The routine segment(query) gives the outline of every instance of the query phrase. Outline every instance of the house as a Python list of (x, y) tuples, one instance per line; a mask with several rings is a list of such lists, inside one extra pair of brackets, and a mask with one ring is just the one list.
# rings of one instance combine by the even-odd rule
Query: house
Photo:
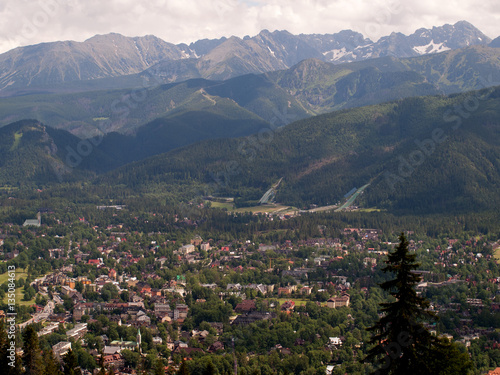
[(247, 313), (256, 310), (256, 305), (254, 300), (245, 300), (238, 304), (237, 304), (234, 310), (238, 313)]
[(197, 235), (192, 239), (191, 240), (191, 245), (195, 246), (199, 246), (201, 245), (203, 241), (201, 237), (198, 235)]
[(151, 324), (151, 320), (144, 311), (139, 311), (137, 314), (136, 321), (138, 324), (145, 325), (149, 325)]
[(215, 329), (217, 333), (217, 335), (222, 335), (224, 326), (223, 323), (217, 322), (213, 322), (209, 323), (211, 327)]
[(350, 300), (350, 296), (346, 294), (345, 294), (340, 297), (334, 297), (330, 298), (327, 302), (327, 307), (332, 308), (337, 308), (345, 306), (348, 307), (349, 305)]
[(122, 348), (119, 346), (105, 346), (103, 350), (103, 354), (105, 355), (118, 354), (121, 352)]
[(111, 269), (108, 273), (108, 277), (111, 279), (116, 280), (117, 275), (117, 271), (113, 269)]
[(331, 375), (333, 374), (334, 366), (335, 365), (327, 365), (326, 368), (326, 375)]
[(178, 314), (178, 318), (173, 318), (176, 319), (183, 319), (187, 318), (189, 307), (185, 304), (177, 304), (175, 310), (174, 309), (174, 314)]
[(119, 369), (121, 368), (125, 365), (125, 361), (123, 357), (119, 354), (111, 354), (107, 355), (104, 355), (104, 363), (107, 368), (112, 367), (115, 369)]
[(187, 245), (185, 245), (179, 248), (178, 251), (180, 253), (184, 255), (191, 253), (195, 251), (195, 246), (191, 244)]
[(302, 294), (309, 295), (312, 293), (312, 288), (307, 286), (304, 286), (304, 287), (300, 289), (300, 293)]
[(332, 345), (337, 346), (341, 346), (342, 344), (342, 340), (338, 337), (329, 337), (329, 344)]
[(281, 311), (284, 311), (289, 312), (293, 310), (295, 306), (295, 302), (293, 301), (285, 301), (281, 306)]
[(257, 290), (255, 291), (259, 292), (263, 294), (265, 294), (268, 292), (268, 288), (266, 285), (262, 284), (249, 284), (245, 286), (245, 288), (250, 289)]
[(162, 317), (171, 313), (171, 309), (169, 304), (165, 304), (157, 303), (154, 306), (154, 312), (155, 316), (160, 317)]
[(230, 324), (235, 325), (248, 325), (255, 322), (263, 320), (269, 320), (275, 318), (276, 314), (274, 313), (253, 311), (253, 312), (244, 315), (240, 315)]
[(89, 259), (88, 262), (89, 265), (95, 265), (99, 267), (99, 266), (103, 264), (103, 262), (102, 258), (97, 258), (99, 259)]
[(296, 288), (296, 286), (289, 286), (285, 287), (279, 287), (278, 290), (278, 294), (280, 295), (284, 294), (288, 295), (292, 293)]
[(52, 347), (53, 352), (56, 357), (56, 358), (61, 359), (62, 355), (63, 356), (72, 348), (71, 344), (72, 343), (67, 341), (63, 341), (58, 343), (53, 346)]
[(216, 341), (210, 346), (208, 350), (210, 353), (214, 353), (218, 351), (219, 350), (224, 350), (224, 344), (222, 342), (218, 341)]
[(41, 214), (42, 213), (38, 212), (37, 217), (37, 219), (28, 219), (23, 223), (23, 227), (29, 226), (40, 227), (41, 225)]
[(369, 257), (365, 257), (363, 261), (363, 262), (365, 266), (376, 267), (377, 263), (377, 259), (375, 258)]
[(74, 328), (66, 332), (66, 336), (70, 339), (74, 339), (75, 341), (79, 339), (84, 336), (87, 332), (87, 323), (78, 323), (80, 324), (76, 324)]
[(184, 353), (188, 356), (189, 356), (193, 353), (204, 353), (204, 351), (200, 348), (196, 348), (184, 347), (178, 346), (178, 347), (174, 349), (173, 354), (179, 354)]

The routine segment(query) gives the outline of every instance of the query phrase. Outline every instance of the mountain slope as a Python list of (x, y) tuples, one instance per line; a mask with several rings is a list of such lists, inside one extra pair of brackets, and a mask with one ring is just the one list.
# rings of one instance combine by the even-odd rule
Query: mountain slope
[[(317, 59), (305, 60), (289, 69), (267, 73), (263, 75), (245, 75), (222, 81), (195, 79), (180, 83), (159, 84), (171, 78), (163, 76), (163, 71), (156, 71), (157, 75), (150, 69), (138, 75), (115, 78), (121, 82), (149, 82), (150, 87), (140, 86), (134, 89), (106, 90), (69, 94), (29, 95), (5, 98), (0, 101), (0, 126), (26, 117), (35, 118), (49, 126), (66, 129), (79, 136), (86, 137), (93, 135), (97, 127), (104, 133), (114, 132), (131, 133), (141, 126), (159, 117), (163, 117), (178, 111), (197, 110), (199, 102), (211, 102), (205, 96), (199, 95), (200, 89), (216, 100), (225, 98), (236, 102), (239, 106), (276, 125), (283, 125), (308, 116), (340, 109), (375, 104), (407, 97), (438, 94), (447, 94), (492, 86), (500, 83), (500, 49), (483, 46), (471, 46), (466, 48), (399, 60), (392, 56), (344, 64), (330, 64)], [(176, 62), (165, 62), (170, 65)]]
[(125, 164), (159, 154), (200, 141), (209, 139), (241, 137), (255, 133), (270, 125), (254, 114), (240, 107), (230, 100), (224, 99), (215, 100), (204, 105), (200, 102), (196, 109), (192, 107), (188, 110), (180, 110), (166, 116), (158, 118), (138, 128), (134, 135), (125, 136), (115, 133), (111, 133), (104, 136), (97, 149), (108, 156), (108, 162), (95, 164), (92, 169), (98, 172), (107, 171)]
[(392, 33), (381, 38), (376, 43), (364, 38), (361, 34), (348, 30), (335, 34), (320, 35), (316, 34), (298, 36), (303, 40), (311, 44), (324, 55), (324, 61), (340, 63), (365, 60), (371, 58), (390, 56), (404, 58), (462, 48), (473, 45), (486, 45), (492, 40), (466, 21), (460, 21), (452, 25), (447, 24), (429, 29), (421, 28), (408, 36), (401, 33)]
[[(278, 201), (303, 207), (312, 204), (326, 205), (338, 202), (350, 189), (370, 183), (359, 201), (366, 206), (402, 212), (460, 212), (491, 209), (499, 204), (500, 168), (500, 88), (448, 97), (436, 96), (408, 99), (384, 104), (336, 112), (298, 121), (274, 133), (268, 142), (260, 142), (254, 137), (232, 140), (206, 141), (130, 165), (102, 177), (101, 183), (127, 184), (145, 192), (152, 186), (180, 192), (202, 183), (204, 193), (234, 196), (243, 201), (258, 199), (270, 185), (283, 177), (283, 181), (277, 195)], [(470, 97), (478, 98), (479, 106), (466, 117), (460, 117), (457, 112)]]
[(80, 140), (66, 131), (53, 129), (47, 127), (35, 120), (23, 120), (4, 127), (0, 129), (0, 185), (5, 186), (13, 186), (17, 187), (31, 185), (38, 186), (61, 181), (72, 181), (90, 177), (94, 174), (85, 171), (86, 167), (98, 160), (105, 160), (106, 156), (97, 150), (87, 157), (86, 160), (73, 158), (73, 154), (78, 148)]
[(333, 63), (343, 63), (387, 56), (404, 58), (482, 44), (487, 45), (491, 40), (472, 25), (463, 20), (455, 24), (418, 30), (409, 36), (399, 33), (393, 33), (374, 42), (351, 30), (325, 35), (293, 35), (286, 31), (261, 31), (257, 36), (241, 38), (233, 37), (214, 40), (202, 40), (189, 45), (184, 44), (174, 45), (152, 36), (130, 38), (117, 34), (99, 35), (80, 43), (71, 41), (48, 43), (18, 48), (0, 55), (0, 88), (4, 95), (13, 95), (42, 89), (51, 90), (63, 83), (91, 80), (135, 74), (150, 68), (168, 82), (176, 82), (199, 77), (215, 80), (222, 80), (250, 73), (259, 73), (288, 68), (305, 59), (314, 58)]
[(153, 36), (130, 38), (118, 34), (96, 35), (82, 43), (70, 41), (47, 43), (24, 47), (20, 47), (0, 55), (0, 90), (11, 87), (43, 86), (77, 80), (88, 80), (106, 77), (112, 77), (138, 73), (165, 59), (178, 60), (188, 56), (178, 47)]

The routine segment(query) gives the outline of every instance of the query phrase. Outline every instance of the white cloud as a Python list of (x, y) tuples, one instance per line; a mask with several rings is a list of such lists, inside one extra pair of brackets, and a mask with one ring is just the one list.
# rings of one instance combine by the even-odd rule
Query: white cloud
[(256, 34), (263, 29), (276, 30), (287, 30), (293, 33), (332, 33), (349, 28), (360, 32), (374, 40), (393, 31), (399, 31), (408, 34), (421, 27), (437, 26), (466, 19), (492, 38), (498, 36), (497, 25), (500, 18), (500, 4), (493, 0), (485, 0), (480, 3), (471, 0), (440, 2), (428, 0), (411, 1), (401, 0), (268, 0), (108, 0), (104, 2), (100, 0), (4, 0), (0, 5), (0, 53), (18, 46), (58, 40), (73, 40), (82, 41), (96, 34), (116, 32), (129, 36), (138, 36), (152, 34), (172, 43), (190, 42), (203, 38), (216, 38), (234, 35), (240, 36)]

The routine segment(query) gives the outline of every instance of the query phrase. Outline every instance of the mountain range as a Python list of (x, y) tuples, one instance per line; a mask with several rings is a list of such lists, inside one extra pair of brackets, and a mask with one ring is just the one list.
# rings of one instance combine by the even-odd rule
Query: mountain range
[[(257, 201), (271, 185), (282, 179), (276, 198), (278, 202), (305, 208), (311, 204), (330, 205), (342, 200), (343, 196), (353, 188), (369, 185), (358, 200), (362, 206), (403, 212), (424, 213), (480, 211), (498, 207), (500, 179), (500, 86), (490, 89), (449, 96), (430, 96), (406, 99), (375, 105), (334, 112), (297, 121), (273, 132), (262, 139), (255, 135), (242, 138), (207, 140), (127, 165), (101, 176), (98, 181), (106, 185), (129, 186), (144, 193), (160, 189), (169, 191), (186, 192), (196, 187), (205, 195), (231, 196), (243, 203)], [(473, 101), (478, 103), (471, 109), (469, 104)]]
[(86, 186), (98, 186), (142, 194), (165, 192), (179, 200), (204, 195), (232, 196), (239, 205), (252, 204), (272, 185), (281, 180), (276, 196), (277, 201), (298, 207), (336, 204), (352, 187), (369, 186), (358, 199), (362, 206), (394, 211), (424, 212), (486, 210), (497, 204), (500, 179), (499, 123), (500, 39), (492, 40), (465, 21), (418, 31), (409, 36), (395, 33), (373, 42), (350, 30), (330, 35), (293, 35), (285, 31), (263, 32), (254, 37), (203, 40), (190, 44), (172, 45), (152, 36), (131, 39), (117, 34), (94, 37), (84, 42), (59, 42), (19, 48), (0, 56), (0, 178), (3, 187), (39, 187), (61, 182), (87, 182)]
[(151, 86), (134, 88), (132, 81), (137, 83), (146, 78), (144, 73), (123, 77), (105, 79), (106, 83), (117, 81), (126, 87), (113, 89), (98, 89), (102, 80), (91, 80), (94, 89), (90, 91), (67, 93), (37, 94), (7, 97), (0, 99), (0, 126), (27, 118), (33, 118), (53, 127), (67, 130), (82, 138), (92, 136), (96, 131), (104, 133), (117, 132), (124, 134), (135, 134), (142, 127), (153, 121), (160, 122), (181, 112), (206, 110), (211, 108), (229, 118), (245, 120), (252, 116), (260, 121), (280, 126), (302, 118), (346, 108), (351, 108), (415, 96), (456, 93), (500, 84), (500, 48), (477, 45), (440, 53), (400, 59), (390, 56), (349, 63), (337, 64), (327, 63), (317, 59), (304, 60), (289, 69), (259, 74), (248, 74), (223, 81), (192, 79), (182, 82), (165, 84), (152, 78)]
[[(117, 192), (125, 187), (137, 194), (167, 192), (178, 199), (190, 199), (207, 195), (232, 196), (239, 205), (252, 204), (273, 184), (282, 179), (276, 198), (278, 202), (299, 207), (334, 204), (355, 187), (368, 186), (356, 202), (362, 206), (398, 212), (424, 213), (484, 211), (498, 206), (500, 179), (500, 87), (450, 96), (427, 96), (344, 110), (300, 120), (281, 128), (264, 128), (256, 134), (244, 137), (208, 139), (116, 168), (116, 158), (123, 157), (121, 165), (133, 159), (133, 154), (154, 146), (153, 128), (134, 140), (115, 133), (83, 141), (63, 130), (51, 129), (34, 120), (26, 120), (0, 128), (1, 181), (3, 186), (42, 186), (59, 181), (93, 181), (92, 185), (110, 188)], [(472, 101), (478, 104), (471, 108)], [(215, 125), (220, 120), (215, 116)]]
[(13, 95), (25, 92), (26, 88), (41, 90), (51, 89), (62, 83), (94, 80), (102, 78), (117, 77), (140, 73), (148, 69), (167, 82), (177, 82), (192, 78), (204, 78), (214, 80), (222, 80), (250, 73), (258, 73), (286, 69), (306, 59), (315, 58), (325, 62), (344, 63), (386, 56), (401, 58), (411, 57), (476, 45), (488, 45), (492, 40), (466, 21), (460, 21), (453, 25), (446, 25), (429, 29), (420, 28), (409, 36), (399, 33), (393, 33), (374, 42), (359, 33), (349, 30), (331, 34), (294, 35), (286, 31), (262, 31), (254, 37), (233, 37), (214, 40), (202, 40), (189, 44), (171, 44), (153, 36), (129, 38), (115, 33), (95, 36), (83, 42), (68, 41), (47, 43), (17, 48), (0, 55), (0, 89), (3, 95)]

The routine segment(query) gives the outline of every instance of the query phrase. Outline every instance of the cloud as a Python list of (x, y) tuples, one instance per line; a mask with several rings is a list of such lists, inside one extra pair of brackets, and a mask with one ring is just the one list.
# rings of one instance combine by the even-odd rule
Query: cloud
[(59, 40), (71, 40), (82, 41), (94, 35), (115, 32), (128, 36), (139, 36), (152, 34), (172, 43), (189, 42), (204, 38), (255, 35), (263, 29), (274, 30), (287, 30), (293, 33), (334, 33), (344, 29), (353, 29), (374, 40), (393, 31), (399, 31), (408, 34), (421, 27), (431, 27), (466, 19), (491, 37), (497, 37), (497, 26), (500, 16), (500, 4), (493, 0), (485, 0), (480, 3), (472, 0), (441, 2), (422, 0), (411, 2), (403, 0), (252, 0), (108, 0), (104, 2), (97, 0), (4, 0), (0, 5), (0, 15), (2, 19), (0, 26), (0, 52), (19, 46)]

